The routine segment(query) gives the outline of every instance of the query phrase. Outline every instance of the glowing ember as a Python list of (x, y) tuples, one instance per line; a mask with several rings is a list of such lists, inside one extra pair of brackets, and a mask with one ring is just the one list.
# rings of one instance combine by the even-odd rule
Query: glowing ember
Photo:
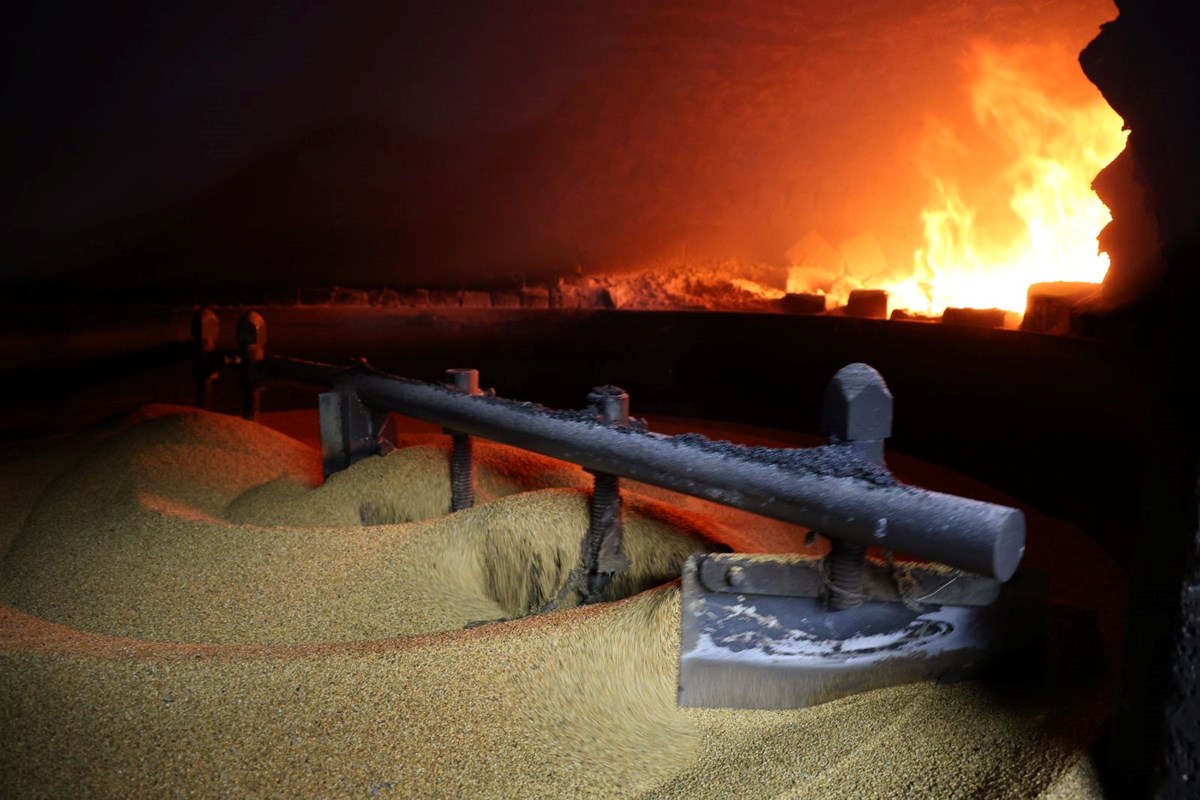
[(752, 280), (740, 278), (731, 279), (732, 285), (756, 297), (769, 300), (775, 300), (780, 299), (786, 295), (784, 291), (765, 286), (762, 284)]
[(1122, 151), (1126, 139), (1121, 120), (1084, 78), (1070, 49), (1023, 46), (1003, 51), (980, 45), (975, 51), (971, 89), (974, 126), (931, 125), (924, 147), (934, 197), (921, 215), (925, 244), (915, 252), (912, 268), (900, 276), (874, 258), (858, 259), (843, 246), (836, 278), (822, 262), (830, 259), (811, 247), (804, 248), (806, 261), (790, 271), (789, 291), (824, 290), (841, 303), (854, 288), (881, 288), (890, 291), (892, 308), (937, 315), (947, 307), (1001, 308), (1022, 314), (1029, 284), (1048, 281), (1102, 281), (1108, 267), (1108, 255), (1098, 253), (1096, 237), (1111, 215), (1089, 186), (1097, 173)]

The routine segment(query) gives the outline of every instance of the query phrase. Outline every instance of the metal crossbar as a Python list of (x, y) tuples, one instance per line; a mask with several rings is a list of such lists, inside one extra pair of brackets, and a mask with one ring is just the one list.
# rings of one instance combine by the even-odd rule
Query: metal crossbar
[[(669, 436), (647, 431), (643, 422), (604, 410), (603, 402), (583, 410), (554, 410), (535, 404), (385, 374), (360, 361), (344, 367), (265, 354), (265, 322), (257, 317), (238, 329), (247, 416), (257, 413), (257, 392), (267, 379), (337, 389), (344, 466), (366, 453), (379, 433), (381, 415), (396, 413), (435, 423), (460, 436), (478, 436), (576, 464), (600, 476), (620, 476), (811, 528), (834, 540), (897, 551), (1003, 581), (1013, 576), (1024, 550), (1025, 520), (1020, 510), (900, 484), (882, 461), (882, 440), (890, 433), (891, 397), (877, 372), (864, 365), (852, 365), (839, 373), (826, 396), (826, 418), (834, 443), (822, 447), (783, 449), (743, 446), (691, 434)], [(596, 396), (606, 403), (604, 391), (620, 392), (608, 386)]]

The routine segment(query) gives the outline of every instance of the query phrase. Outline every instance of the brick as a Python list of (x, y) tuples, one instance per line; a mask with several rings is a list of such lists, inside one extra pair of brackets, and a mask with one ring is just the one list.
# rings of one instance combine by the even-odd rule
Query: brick
[(1021, 325), (1022, 330), (1044, 333), (1065, 334), (1070, 332), (1072, 313), (1082, 304), (1099, 294), (1102, 285), (1096, 283), (1076, 282), (1048, 282), (1031, 285), (1027, 293), (1027, 303), (1025, 315)]
[(460, 293), (453, 290), (433, 290), (429, 292), (429, 299), (430, 305), (438, 307), (456, 307), (461, 306)]
[(516, 308), (522, 305), (522, 299), (520, 294), (516, 292), (490, 292), (490, 303), (492, 307), (501, 308)]
[(490, 308), (492, 305), (492, 298), (491, 293), (483, 291), (464, 291), (460, 293), (460, 303), (463, 307), (480, 308)]
[(827, 298), (824, 294), (801, 293), (788, 293), (781, 300), (782, 312), (796, 314), (820, 314), (825, 312), (827, 308)]
[(951, 308), (947, 308), (943, 314), (942, 319), (943, 324), (989, 328), (1004, 328), (1006, 323), (1007, 312), (1001, 309)]
[(550, 308), (550, 290), (545, 288), (534, 287), (522, 289), (520, 294), (521, 306), (528, 308)]
[(874, 289), (853, 290), (849, 296), (845, 309), (845, 315), (854, 317), (880, 319), (886, 319), (888, 315), (888, 295), (886, 291)]

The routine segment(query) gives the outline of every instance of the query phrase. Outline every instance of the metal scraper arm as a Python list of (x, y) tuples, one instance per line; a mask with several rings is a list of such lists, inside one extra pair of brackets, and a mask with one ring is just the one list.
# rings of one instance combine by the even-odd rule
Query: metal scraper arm
[(589, 470), (617, 475), (812, 528), (828, 536), (891, 549), (1004, 581), (1011, 577), (1024, 551), (1025, 521), (1020, 510), (899, 484), (886, 469), (861, 458), (850, 443), (800, 449), (767, 449), (711, 441), (698, 435), (667, 436), (632, 427), (610, 427), (588, 412), (556, 411), (538, 405), (488, 396), (471, 396), (439, 385), (386, 375), (363, 364), (349, 368), (268, 356), (262, 368), (276, 378), (318, 384), (350, 384), (368, 407), (422, 419), (455, 430), (578, 464)]

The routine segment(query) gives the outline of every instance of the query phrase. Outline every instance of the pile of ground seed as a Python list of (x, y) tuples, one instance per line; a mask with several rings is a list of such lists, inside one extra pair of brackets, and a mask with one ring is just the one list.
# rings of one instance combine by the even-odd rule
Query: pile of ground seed
[(156, 408), (0, 471), (5, 510), (0, 529), (0, 795), (486, 797), (962, 797), (1099, 796), (1083, 747), (1099, 726), (1103, 694), (1085, 681), (1049, 694), (1024, 688), (923, 684), (880, 690), (800, 711), (682, 710), (675, 704), (681, 598), (673, 579), (687, 553), (753, 539), (753, 533), (628, 491), (625, 540), (633, 568), (610, 588), (615, 601), (467, 629), (468, 622), (521, 616), (553, 595), (576, 563), (587, 516), (586, 476), (574, 468), (494, 446), (480, 447), (480, 505), (453, 515), (440, 513), (449, 496), (444, 444), (423, 442), (362, 462), (320, 486), (319, 456), (312, 448), (256, 423), (191, 410)]
[[(287, 474), (244, 492), (227, 507), (224, 517), (232, 522), (282, 526), (348, 526), (403, 523), (428, 519), (446, 514), (450, 506), (448, 436), (432, 437), (408, 437), (385, 458), (369, 458), (331, 476), (327, 482), (319, 486), (307, 476)], [(487, 503), (493, 499), (530, 490), (561, 487), (588, 488), (592, 480), (582, 469), (545, 457), (478, 439), (473, 450), (477, 470), (475, 504)]]

